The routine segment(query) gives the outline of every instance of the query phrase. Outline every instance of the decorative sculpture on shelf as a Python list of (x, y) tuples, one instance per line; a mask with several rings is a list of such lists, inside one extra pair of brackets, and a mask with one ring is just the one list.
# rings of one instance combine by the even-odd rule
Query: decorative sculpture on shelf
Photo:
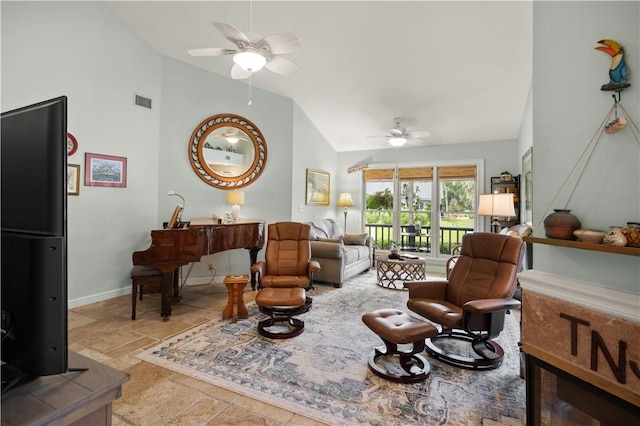
[(604, 39), (597, 42), (602, 45), (594, 48), (603, 51), (611, 56), (612, 60), (609, 71), (610, 82), (601, 86), (601, 90), (606, 91), (613, 91), (620, 92), (631, 85), (627, 83), (629, 76), (629, 71), (628, 71), (624, 55), (624, 48), (618, 43), (609, 39)]

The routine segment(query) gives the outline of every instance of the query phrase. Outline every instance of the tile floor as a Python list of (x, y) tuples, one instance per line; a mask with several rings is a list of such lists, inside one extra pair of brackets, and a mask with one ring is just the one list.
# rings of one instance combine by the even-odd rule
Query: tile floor
[[(113, 402), (113, 425), (294, 425), (299, 426), (324, 424), (286, 410), (139, 360), (134, 356), (146, 349), (220, 315), (227, 302), (227, 289), (222, 283), (206, 285), (185, 286), (182, 292), (183, 298), (179, 304), (174, 304), (170, 321), (162, 321), (159, 315), (160, 294), (145, 294), (142, 301), (137, 301), (137, 320), (131, 321), (131, 295), (124, 296), (76, 308), (69, 311), (69, 349), (130, 374), (131, 378), (123, 387), (122, 397)], [(255, 294), (248, 285), (244, 295), (245, 304), (253, 301)]]
[[(69, 350), (77, 352), (115, 368), (129, 373), (132, 379), (123, 386), (123, 395), (113, 403), (113, 425), (320, 425), (324, 424), (282, 409), (139, 360), (134, 355), (160, 342), (220, 315), (227, 301), (227, 289), (222, 283), (209, 285), (185, 286), (181, 303), (173, 305), (170, 321), (162, 321), (159, 315), (160, 294), (145, 294), (142, 301), (138, 301), (136, 321), (131, 321), (131, 295), (124, 296), (76, 308), (69, 311)], [(244, 295), (246, 303), (253, 301), (255, 293), (249, 286)]]

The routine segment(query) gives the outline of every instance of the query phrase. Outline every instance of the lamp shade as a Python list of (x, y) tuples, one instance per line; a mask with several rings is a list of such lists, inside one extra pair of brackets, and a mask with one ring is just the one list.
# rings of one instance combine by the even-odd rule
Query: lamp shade
[(353, 202), (351, 194), (347, 192), (343, 192), (339, 194), (339, 199), (337, 203), (337, 207), (353, 207)]
[(501, 193), (499, 194), (483, 194), (479, 196), (479, 204), (477, 214), (488, 216), (496, 216), (515, 217), (514, 199), (514, 193)]
[(244, 192), (242, 191), (229, 191), (227, 194), (227, 199), (226, 197), (227, 204), (236, 205), (243, 205), (244, 203)]

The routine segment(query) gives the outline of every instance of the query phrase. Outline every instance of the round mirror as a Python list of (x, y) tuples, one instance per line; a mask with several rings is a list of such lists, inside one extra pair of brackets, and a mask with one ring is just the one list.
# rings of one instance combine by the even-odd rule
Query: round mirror
[(265, 167), (267, 156), (267, 147), (263, 136), (259, 129), (250, 121), (240, 116), (231, 114), (218, 114), (210, 117), (202, 121), (194, 130), (189, 141), (189, 156), (191, 164), (197, 175), (208, 184), (220, 189), (241, 188), (250, 184), (259, 177)]

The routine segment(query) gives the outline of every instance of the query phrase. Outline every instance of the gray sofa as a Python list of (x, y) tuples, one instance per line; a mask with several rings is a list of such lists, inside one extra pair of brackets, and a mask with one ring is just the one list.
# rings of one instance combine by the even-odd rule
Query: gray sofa
[(350, 278), (371, 268), (373, 252), (371, 239), (366, 233), (343, 233), (342, 228), (332, 219), (325, 219), (311, 222), (311, 259), (320, 262), (321, 270), (314, 273), (313, 278), (314, 282), (325, 282), (330, 283), (337, 287), (341, 287), (344, 282)]

